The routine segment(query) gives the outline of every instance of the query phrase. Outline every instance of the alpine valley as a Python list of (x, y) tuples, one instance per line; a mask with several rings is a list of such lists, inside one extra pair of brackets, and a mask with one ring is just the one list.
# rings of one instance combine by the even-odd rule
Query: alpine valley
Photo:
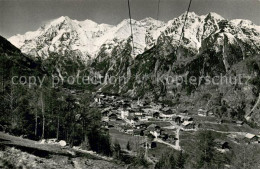
[[(97, 73), (103, 77), (126, 77), (128, 81), (122, 84), (118, 82), (113, 84), (103, 83), (94, 87), (100, 91), (134, 97), (145, 97), (158, 101), (169, 102), (180, 109), (196, 110), (207, 105), (206, 109), (212, 109), (216, 114), (221, 107), (221, 103), (225, 99), (228, 109), (222, 114), (229, 116), (241, 106), (244, 105), (245, 117), (258, 122), (260, 112), (256, 105), (260, 91), (259, 78), (260, 27), (248, 20), (236, 19), (230, 21), (215, 13), (199, 16), (194, 13), (189, 12), (182, 39), (180, 37), (186, 13), (165, 23), (151, 18), (146, 18), (139, 21), (132, 20), (134, 49), (132, 45), (129, 19), (124, 20), (117, 25), (98, 24), (90, 20), (78, 21), (62, 16), (42, 26), (36, 31), (10, 37), (8, 40), (25, 54), (32, 57), (40, 59), (48, 67), (49, 71), (62, 77), (72, 75), (78, 76), (89, 75), (94, 77)], [(244, 85), (231, 84), (217, 85), (203, 85), (197, 80), (197, 86), (188, 82), (180, 84), (172, 83), (167, 83), (163, 77), (203, 77), (208, 76), (212, 77), (221, 75), (233, 78), (242, 75), (245, 81)], [(136, 80), (139, 76), (142, 80)]]
[[(228, 20), (213, 12), (200, 16), (190, 11), (167, 22), (146, 18), (138, 21), (126, 19), (116, 25), (100, 24), (90, 20), (79, 21), (63, 16), (50, 21), (35, 31), (15, 35), (7, 39), (0, 36), (0, 73), (1, 77), (0, 130), (0, 167), (9, 164), (11, 168), (36, 168), (92, 168), (179, 168), (228, 168), (232, 169), (243, 168), (259, 168), (260, 148), (260, 27), (249, 20), (238, 19)], [(102, 78), (96, 83), (69, 83), (68, 77), (95, 79)], [(38, 77), (33, 86), (27, 86), (26, 79), (32, 76)], [(15, 75), (21, 84), (14, 85), (12, 81)], [(43, 84), (37, 81), (45, 78)], [(58, 78), (53, 81), (53, 76)]]

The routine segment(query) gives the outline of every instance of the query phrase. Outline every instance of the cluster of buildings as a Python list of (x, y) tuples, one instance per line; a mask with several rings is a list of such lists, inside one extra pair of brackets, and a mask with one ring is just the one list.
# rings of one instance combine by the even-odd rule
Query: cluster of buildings
[(171, 107), (165, 105), (161, 103), (156, 103), (144, 101), (136, 100), (130, 100), (127, 98), (123, 98), (111, 96), (100, 94), (95, 99), (96, 103), (102, 108), (101, 114), (103, 126), (106, 128), (115, 128), (119, 131), (136, 136), (146, 136), (149, 138), (159, 138), (169, 143), (173, 144), (177, 141), (176, 134), (176, 130), (178, 126), (185, 130), (193, 130), (197, 127), (194, 122), (192, 118), (184, 114), (181, 115), (176, 112), (176, 110)]
[(256, 135), (251, 133), (247, 133), (243, 134), (230, 134), (227, 136), (237, 143), (255, 144), (259, 144), (260, 142), (260, 135)]
[(133, 101), (126, 98), (121, 98), (113, 96), (107, 96), (102, 94), (97, 96), (95, 100), (103, 109), (101, 113), (102, 119), (103, 122), (116, 121), (123, 121), (130, 125), (134, 127), (137, 124), (141, 122), (158, 121), (170, 121), (174, 122), (178, 125), (181, 125), (185, 129), (195, 129), (195, 123), (193, 122), (193, 118), (183, 115), (177, 115), (176, 110), (161, 103), (156, 103), (137, 100)]
[[(173, 108), (163, 104), (164, 103), (156, 103), (150, 102), (143, 100), (133, 100), (128, 98), (124, 98), (117, 96), (112, 96), (100, 94), (95, 99), (96, 104), (102, 109), (101, 113), (103, 128), (114, 128), (123, 133), (129, 134), (135, 136), (145, 136), (146, 138), (150, 138), (150, 142), (146, 142), (144, 146), (155, 147), (157, 143), (153, 142), (155, 138), (174, 145), (179, 138), (177, 135), (177, 130), (186, 130), (184, 131), (195, 130), (200, 128), (200, 124), (193, 119), (194, 116), (190, 117), (187, 111), (178, 112)], [(260, 137), (249, 133), (241, 137), (230, 134), (229, 137), (235, 140), (244, 140), (248, 143), (260, 143)], [(217, 144), (216, 148), (222, 152), (227, 152), (230, 148), (229, 143), (225, 141), (220, 140), (216, 140)], [(207, 111), (200, 108), (197, 112), (197, 116), (208, 117), (214, 117), (214, 113), (211, 111)], [(243, 121), (231, 121), (238, 126), (243, 126)], [(225, 121), (225, 119), (223, 119), (216, 123), (220, 124), (225, 123), (230, 123), (230, 120)]]

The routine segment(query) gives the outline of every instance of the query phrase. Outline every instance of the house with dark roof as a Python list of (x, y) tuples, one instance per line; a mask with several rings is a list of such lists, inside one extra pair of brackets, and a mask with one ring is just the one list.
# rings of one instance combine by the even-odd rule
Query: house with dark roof
[(195, 123), (194, 123), (191, 121), (185, 121), (182, 123), (182, 127), (185, 129), (195, 129)]
[(165, 120), (172, 120), (172, 118), (176, 115), (171, 112), (173, 111), (170, 111), (170, 114), (167, 110), (166, 112), (161, 112), (160, 115), (160, 119)]
[(108, 116), (110, 121), (116, 121), (118, 117), (117, 116), (115, 113), (112, 113)]
[(136, 129), (134, 130), (133, 131), (133, 135), (138, 136), (144, 136), (144, 130), (140, 129)]
[(172, 119), (176, 124), (180, 125), (183, 121), (181, 117), (179, 116), (173, 116)]
[(254, 143), (252, 144), (257, 143), (258, 143), (259, 137), (253, 134), (249, 133), (248, 132), (245, 136), (245, 141), (249, 143)]
[(237, 126), (241, 126), (245, 123), (243, 121), (236, 121)]
[(221, 149), (229, 149), (232, 147), (230, 147), (228, 142), (226, 141), (221, 140), (219, 139), (215, 139), (216, 147), (216, 148)]
[(159, 112), (155, 112), (154, 114), (153, 112), (153, 118), (158, 119), (159, 119), (160, 115), (160, 113)]

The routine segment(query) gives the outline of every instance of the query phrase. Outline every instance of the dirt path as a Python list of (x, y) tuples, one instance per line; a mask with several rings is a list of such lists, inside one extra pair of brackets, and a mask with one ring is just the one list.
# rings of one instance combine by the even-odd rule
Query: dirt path
[(170, 122), (172, 126), (170, 128), (174, 129), (174, 128), (178, 129), (176, 131), (176, 135), (177, 141), (176, 139), (175, 145), (169, 143), (164, 141), (163, 140), (158, 138), (154, 139), (154, 141), (167, 145), (175, 149), (176, 150), (180, 151), (181, 150), (180, 143), (180, 129), (182, 128), (175, 123), (171, 121), (166, 121), (169, 122)]
[(62, 148), (59, 144), (42, 144), (39, 142), (14, 136), (1, 132), (0, 133), (0, 144), (1, 144), (14, 147), (21, 149), (26, 149), (26, 150), (41, 154), (46, 156), (50, 154), (68, 156), (73, 156), (69, 150), (70, 149), (66, 149)]
[(212, 129), (205, 129), (203, 130), (208, 130), (220, 133), (225, 134), (233, 134), (244, 135), (248, 133), (245, 132), (233, 132), (229, 131), (231, 132), (226, 131), (228, 132), (222, 131), (220, 131)]

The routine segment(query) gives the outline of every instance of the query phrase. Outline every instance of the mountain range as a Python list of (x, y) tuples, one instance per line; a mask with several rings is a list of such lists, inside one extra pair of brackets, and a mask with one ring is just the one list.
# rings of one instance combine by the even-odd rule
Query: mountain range
[[(50, 73), (59, 75), (62, 79), (70, 75), (80, 76), (85, 75), (94, 76), (98, 74), (105, 78), (110, 77), (125, 77), (128, 82), (122, 84), (118, 82), (112, 84), (102, 83), (93, 87), (104, 92), (125, 95), (129, 97), (140, 97), (154, 100), (170, 104), (180, 111), (196, 111), (200, 109), (205, 109), (220, 117), (227, 116), (241, 119), (242, 116), (255, 122), (260, 123), (259, 97), (260, 89), (259, 69), (260, 63), (259, 53), (260, 45), (260, 27), (248, 20), (238, 19), (228, 20), (213, 12), (200, 16), (190, 11), (183, 31), (183, 37), (181, 34), (185, 19), (186, 13), (166, 23), (149, 18), (138, 21), (132, 20), (133, 28), (133, 36), (131, 38), (130, 19), (124, 20), (117, 25), (98, 24), (90, 20), (81, 21), (73, 20), (68, 17), (61, 17), (51, 21), (33, 32), (28, 32), (23, 35), (16, 35), (7, 39), (14, 45), (21, 50), (21, 52), (34, 58), (38, 58), (42, 61), (44, 69)], [(208, 76), (212, 78), (222, 75), (235, 78), (239, 75), (243, 75), (243, 80), (249, 82), (241, 84), (206, 85), (205, 81), (193, 83), (185, 82), (178, 86), (174, 83), (168, 83), (163, 79), (157, 80), (161, 77), (194, 77), (198, 78)], [(144, 79), (137, 79), (144, 76)], [(134, 43), (133, 49), (132, 39)]]
[[(117, 25), (98, 24), (91, 20), (79, 21), (71, 19), (67, 16), (63, 16), (53, 20), (42, 26), (37, 30), (32, 32), (28, 32), (23, 35), (16, 35), (9, 38), (8, 40), (17, 47), (25, 54), (47, 58), (50, 53), (56, 53), (62, 55), (72, 52), (85, 60), (96, 58), (99, 54), (105, 52), (108, 56), (116, 48), (123, 48), (126, 44), (127, 39), (129, 39), (131, 35), (129, 19), (125, 19)], [(167, 23), (150, 18), (146, 18), (140, 21), (132, 20), (133, 30), (134, 51), (130, 54), (134, 57), (160, 43), (168, 43), (175, 47), (178, 45), (185, 17), (185, 13), (180, 16), (169, 21)], [(217, 33), (217, 30), (220, 30), (218, 22), (227, 20), (215, 13), (210, 13), (206, 15), (199, 16), (192, 12), (188, 16), (187, 23), (185, 26), (183, 40), (181, 46), (197, 54), (202, 45), (203, 41), (213, 33)], [(258, 45), (260, 44), (259, 35), (260, 31), (260, 27), (247, 20), (235, 19), (228, 22), (227, 32), (226, 36), (232, 41), (239, 43), (246, 43)]]

